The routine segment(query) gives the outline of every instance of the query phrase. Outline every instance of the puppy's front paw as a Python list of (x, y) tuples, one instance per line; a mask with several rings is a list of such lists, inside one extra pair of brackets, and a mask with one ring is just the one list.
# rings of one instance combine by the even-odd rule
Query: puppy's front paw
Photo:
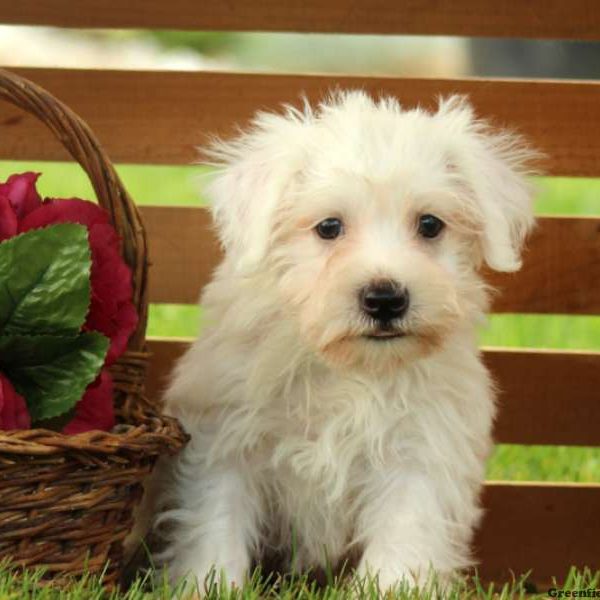
[[(160, 565), (166, 568), (167, 576), (172, 585), (179, 588), (182, 586), (186, 594), (192, 594), (190, 598), (207, 596), (216, 589), (224, 589), (241, 588), (244, 584), (249, 566), (249, 558), (246, 553), (227, 548), (230, 552), (217, 552), (217, 546), (209, 548), (207, 544), (201, 543), (190, 548), (184, 548), (176, 544), (167, 547), (160, 553), (153, 556), (155, 564)], [(224, 561), (221, 556), (228, 556)]]
[(416, 587), (430, 592), (444, 590), (452, 578), (452, 573), (440, 572), (436, 571), (429, 566), (425, 565), (416, 568), (405, 564), (399, 557), (394, 557), (394, 553), (376, 553), (372, 551), (363, 556), (357, 569), (357, 575), (361, 578), (370, 578), (375, 579), (381, 593)]
[(383, 560), (379, 561), (367, 560), (363, 557), (357, 569), (357, 575), (361, 580), (370, 581), (376, 581), (381, 594), (404, 586), (412, 587), (419, 583), (411, 571), (399, 565), (393, 565), (388, 564)]
[[(233, 577), (222, 568), (219, 574), (216, 568), (212, 568), (204, 572), (189, 573), (184, 579), (183, 592), (182, 598), (186, 600), (198, 600), (213, 597), (227, 596), (231, 592), (242, 589), (245, 579), (245, 572), (240, 576)], [(181, 585), (181, 577), (178, 584)]]

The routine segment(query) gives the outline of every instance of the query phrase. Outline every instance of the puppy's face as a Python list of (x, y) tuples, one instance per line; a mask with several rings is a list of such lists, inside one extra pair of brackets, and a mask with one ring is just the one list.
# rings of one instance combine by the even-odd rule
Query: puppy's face
[[(418, 138), (392, 168), (383, 166), (390, 159), (383, 147), (379, 155), (363, 143), (364, 163), (347, 167), (343, 164), (324, 165), (325, 158), (316, 154), (314, 167), (310, 166), (288, 193), (294, 197), (281, 216), (278, 227), (278, 238), (272, 252), (281, 266), (280, 290), (286, 304), (297, 316), (303, 336), (332, 363), (374, 371), (391, 368), (432, 351), (482, 303), (481, 286), (472, 266), (476, 254), (478, 223), (452, 165), (427, 150)], [(343, 156), (344, 140), (340, 140), (340, 148), (329, 148), (334, 156)]]
[[(244, 150), (254, 156), (236, 163), (216, 184), (216, 216), (231, 259), (242, 271), (269, 272), (276, 288), (265, 291), (282, 307), (281, 318), (292, 319), (305, 342), (328, 362), (339, 367), (382, 373), (434, 351), (456, 330), (474, 321), (485, 307), (485, 292), (477, 270), (483, 261), (500, 271), (518, 268), (520, 243), (531, 222), (529, 191), (517, 168), (525, 154), (509, 138), (492, 137), (475, 121), (467, 105), (454, 100), (433, 114), (416, 111), (403, 112), (392, 100), (376, 104), (362, 94), (349, 94), (313, 113), (266, 118), (260, 132), (251, 133)], [(224, 195), (245, 193), (245, 204), (228, 203)], [(238, 210), (237, 219), (231, 220), (231, 210)]]

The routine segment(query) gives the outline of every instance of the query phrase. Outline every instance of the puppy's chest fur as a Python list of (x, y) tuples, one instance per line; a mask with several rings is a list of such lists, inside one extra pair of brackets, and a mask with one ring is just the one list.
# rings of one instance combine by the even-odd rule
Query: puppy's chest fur
[(259, 441), (252, 452), (257, 465), (267, 466), (272, 475), (284, 478), (293, 477), (306, 482), (312, 489), (321, 488), (328, 489), (328, 496), (340, 496), (339, 484), (331, 486), (331, 479), (356, 479), (349, 476), (366, 467), (366, 463), (384, 462), (390, 448), (390, 437), (398, 442), (406, 429), (406, 440), (415, 429), (410, 410), (404, 406), (395, 382), (381, 383), (370, 385), (363, 381), (324, 376), (305, 379), (301, 377), (277, 393), (255, 413), (253, 426), (260, 431)]
[(388, 465), (415, 464), (423, 443), (418, 416), (408, 404), (407, 393), (419, 394), (418, 387), (395, 380), (377, 382), (313, 372), (308, 378), (298, 377), (280, 389), (252, 415), (252, 422), (245, 425), (244, 430), (255, 429), (257, 442), (245, 455), (244, 469), (259, 488), (266, 508), (265, 537), (270, 546), (289, 549), (295, 539), (297, 559), (303, 564), (305, 557), (321, 556), (330, 560), (339, 560), (347, 551), (354, 540), (356, 520), (372, 489), (372, 479), (378, 477)]
[[(296, 361), (296, 368), (284, 370), (293, 357), (282, 353), (267, 360), (257, 353), (245, 362), (246, 370), (233, 378), (213, 375), (226, 364), (215, 350), (205, 353), (210, 397), (219, 399), (219, 404), (205, 406), (197, 435), (202, 455), (212, 464), (236, 464), (236, 470), (243, 474), (260, 516), (261, 540), (273, 548), (288, 549), (295, 544), (300, 565), (313, 565), (316, 557), (337, 562), (357, 540), (356, 533), (363, 509), (381, 494), (381, 484), (393, 479), (410, 482), (416, 473), (433, 480), (440, 489), (447, 489), (460, 479), (471, 489), (483, 477), (482, 464), (488, 448), (493, 406), (489, 393), (488, 376), (472, 346), (452, 347), (452, 351), (444, 352), (405, 369), (389, 379), (343, 374), (324, 366)], [(446, 516), (452, 519), (460, 507), (448, 506)], [(275, 376), (267, 377), (260, 367), (268, 364)]]

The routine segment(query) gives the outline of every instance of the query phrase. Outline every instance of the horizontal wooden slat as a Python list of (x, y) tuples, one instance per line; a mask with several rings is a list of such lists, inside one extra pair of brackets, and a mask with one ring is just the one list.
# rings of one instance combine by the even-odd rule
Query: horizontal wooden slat
[(569, 352), (534, 350), (490, 350), (485, 351), (484, 358), (499, 386), (499, 416), (495, 426), (495, 439), (502, 443), (527, 444), (584, 445), (600, 445), (600, 404), (599, 400), (600, 380), (600, 353), (586, 352)]
[[(542, 218), (528, 245), (523, 268), (518, 274), (491, 275), (489, 280), (502, 291), (495, 297), (494, 312), (600, 314), (600, 218)], [(150, 297), (152, 302), (167, 303), (196, 303), (201, 288), (208, 280), (220, 257), (220, 251), (211, 228), (209, 214), (202, 208), (142, 207), (142, 214), (149, 234), (152, 269), (150, 283)]]
[(163, 0), (79, 0), (75, 10), (70, 0), (19, 0), (15, 2), (3, 2), (0, 8), (0, 22), (53, 25), (70, 27), (143, 28), (158, 28), (192, 30), (246, 30), (349, 33), (424, 34), (471, 36), (588, 39), (600, 39), (600, 20), (595, 0), (573, 0), (567, 4), (561, 0), (529, 0), (525, 2), (510, 0), (455, 0), (433, 4), (425, 0), (398, 2), (394, 0), (285, 0), (264, 0), (259, 3), (252, 0), (215, 1), (199, 3), (194, 0), (172, 0), (166, 4)]
[(185, 351), (189, 344), (189, 340), (175, 339), (166, 339), (154, 338), (149, 340), (149, 351), (151, 355), (146, 381), (146, 391), (149, 398), (154, 402), (160, 402), (168, 383), (170, 374), (176, 361)]
[(494, 312), (600, 314), (600, 219), (591, 218), (547, 217), (539, 219), (538, 226), (528, 242), (523, 258), (523, 266), (520, 271), (510, 274), (490, 274), (488, 280), (499, 289), (493, 305)]
[[(21, 69), (19, 72), (41, 84), (67, 103), (92, 126), (115, 162), (180, 164), (193, 162), (197, 156), (195, 147), (205, 141), (205, 134), (212, 133), (227, 135), (233, 132), (235, 123), (244, 124), (257, 109), (275, 109), (283, 102), (297, 103), (302, 91), (312, 100), (319, 100), (333, 87), (366, 89), (374, 93), (383, 92), (397, 96), (405, 106), (433, 106), (438, 94), (461, 93), (470, 95), (479, 115), (491, 118), (496, 123), (518, 129), (549, 156), (544, 166), (549, 174), (600, 176), (600, 83), (416, 79), (206, 73), (117, 72), (107, 71)], [(66, 158), (64, 151), (32, 118), (0, 102), (0, 158), (49, 160)]]
[(194, 303), (198, 301), (201, 288), (207, 283), (214, 268), (221, 258), (221, 251), (211, 224), (210, 214), (204, 209), (175, 207), (141, 206), (142, 218), (149, 237), (149, 255), (151, 264), (150, 287), (150, 301), (158, 303)]
[[(600, 403), (597, 398), (600, 387), (600, 353), (585, 353), (526, 350), (486, 350), (484, 357), (500, 388), (499, 415), (495, 429), (495, 439), (500, 443), (569, 445), (600, 445)], [(163, 392), (174, 362), (187, 348), (188, 342), (181, 340), (154, 340), (149, 344), (152, 355), (149, 372), (148, 389), (150, 397), (158, 398)]]
[(571, 564), (580, 568), (586, 566), (594, 570), (600, 570), (600, 485), (487, 484), (483, 497), (486, 513), (475, 543), (476, 555), (480, 562), (479, 573), (485, 581), (511, 581), (511, 572), (520, 575), (532, 570), (529, 580), (538, 586), (539, 592), (551, 587), (552, 577), (563, 583)]

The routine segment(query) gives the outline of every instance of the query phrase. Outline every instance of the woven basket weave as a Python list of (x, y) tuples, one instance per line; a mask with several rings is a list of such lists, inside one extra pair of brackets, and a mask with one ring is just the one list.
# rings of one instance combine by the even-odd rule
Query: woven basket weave
[(133, 300), (139, 313), (139, 324), (129, 343), (128, 350), (111, 369), (115, 390), (115, 403), (119, 424), (113, 432), (95, 431), (69, 436), (44, 429), (0, 431), (0, 557), (9, 557), (20, 566), (44, 566), (49, 578), (59, 582), (69, 575), (105, 572), (104, 582), (109, 585), (118, 580), (122, 561), (122, 543), (132, 526), (132, 510), (143, 494), (141, 483), (161, 454), (178, 452), (187, 438), (176, 420), (160, 415), (158, 406), (150, 403), (144, 395), (144, 383), (147, 360), (145, 333), (147, 317), (147, 250), (145, 234), (138, 211), (123, 186), (110, 161), (87, 125), (72, 111), (43, 89), (16, 75), (0, 70), (0, 98), (17, 106), (36, 117), (46, 125), (87, 173), (95, 190), (99, 204), (109, 211), (113, 223), (122, 240), (122, 255), (133, 273)]

